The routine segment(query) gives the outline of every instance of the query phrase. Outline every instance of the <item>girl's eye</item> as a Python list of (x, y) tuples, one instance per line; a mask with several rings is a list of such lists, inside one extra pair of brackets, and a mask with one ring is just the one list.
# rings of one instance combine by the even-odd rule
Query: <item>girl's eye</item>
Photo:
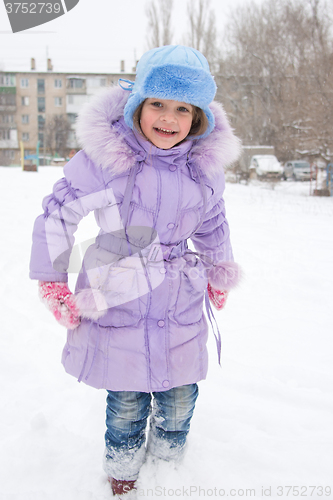
[(177, 109), (181, 112), (188, 112), (190, 111), (186, 108), (182, 106)]
[(159, 102), (158, 101), (150, 103), (155, 107), (162, 107), (162, 104)]

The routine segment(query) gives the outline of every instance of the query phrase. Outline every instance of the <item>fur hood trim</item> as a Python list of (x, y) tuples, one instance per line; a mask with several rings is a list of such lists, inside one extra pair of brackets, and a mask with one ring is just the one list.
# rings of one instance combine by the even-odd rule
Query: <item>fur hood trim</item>
[[(136, 161), (134, 152), (112, 124), (123, 116), (124, 108), (130, 93), (118, 86), (113, 86), (105, 89), (84, 106), (78, 117), (76, 131), (77, 138), (82, 148), (92, 161), (103, 169), (109, 169), (116, 174), (123, 174), (133, 167)], [(234, 134), (221, 104), (214, 102), (209, 106), (215, 117), (215, 126), (212, 132), (206, 138), (193, 141), (193, 146), (191, 150), (191, 159), (197, 160), (203, 172), (208, 178), (212, 178), (219, 174), (225, 167), (237, 160), (241, 150), (241, 142)]]

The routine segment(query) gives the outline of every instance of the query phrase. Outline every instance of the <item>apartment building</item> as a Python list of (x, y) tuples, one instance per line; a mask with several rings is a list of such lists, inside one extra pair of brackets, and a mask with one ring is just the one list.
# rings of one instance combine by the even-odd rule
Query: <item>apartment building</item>
[(118, 79), (122, 78), (134, 80), (134, 74), (121, 72), (116, 74), (101, 74), (79, 73), (74, 74), (53, 72), (50, 59), (48, 63), (48, 72), (35, 72), (34, 67), (34, 59), (31, 63), (31, 71), (25, 72), (6, 72), (0, 71), (0, 165), (20, 164), (20, 148), (21, 140), (24, 147), (25, 156), (35, 154), (38, 141), (39, 141), (40, 154), (49, 153), (46, 138), (47, 125), (57, 115), (67, 119), (70, 125), (66, 143), (68, 150), (78, 148), (75, 133), (75, 121), (82, 105), (102, 88), (117, 83)]
[(16, 121), (17, 119), (16, 112), (17, 114), (16, 97), (16, 78), (15, 74), (7, 73), (0, 73), (0, 163), (7, 164), (15, 163), (17, 152), (19, 146)]

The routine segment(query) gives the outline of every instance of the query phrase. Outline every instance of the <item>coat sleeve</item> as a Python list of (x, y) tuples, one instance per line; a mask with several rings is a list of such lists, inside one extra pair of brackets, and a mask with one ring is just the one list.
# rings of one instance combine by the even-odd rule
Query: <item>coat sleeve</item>
[(64, 171), (65, 176), (54, 185), (52, 194), (45, 197), (42, 204), (44, 213), (37, 218), (34, 225), (30, 265), (30, 278), (45, 281), (58, 281), (67, 282), (67, 273), (70, 257), (74, 243), (74, 234), (81, 219), (91, 211), (109, 204), (108, 192), (103, 181), (102, 171), (95, 166), (82, 150), (65, 166)]
[(191, 238), (197, 251), (201, 254), (204, 259), (215, 264), (222, 261), (234, 261), (230, 238), (230, 231), (228, 222), (225, 213), (225, 204), (222, 196), (207, 212), (201, 226)]
[(207, 269), (208, 281), (215, 288), (221, 290), (229, 290), (238, 284), (240, 271), (238, 266), (234, 261), (233, 253), (230, 238), (230, 231), (228, 222), (226, 216), (225, 204), (223, 196), (224, 186), (224, 177), (223, 175), (214, 188), (211, 189), (213, 193), (208, 201), (206, 214), (202, 223), (198, 230), (193, 234), (191, 238), (196, 249), (200, 255)]

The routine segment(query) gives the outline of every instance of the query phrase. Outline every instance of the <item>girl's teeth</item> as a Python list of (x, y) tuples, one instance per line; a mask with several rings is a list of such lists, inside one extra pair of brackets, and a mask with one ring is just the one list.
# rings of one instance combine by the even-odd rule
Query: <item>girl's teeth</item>
[(175, 133), (174, 131), (161, 128), (158, 128), (160, 129), (156, 129), (158, 130), (165, 133), (171, 134)]

